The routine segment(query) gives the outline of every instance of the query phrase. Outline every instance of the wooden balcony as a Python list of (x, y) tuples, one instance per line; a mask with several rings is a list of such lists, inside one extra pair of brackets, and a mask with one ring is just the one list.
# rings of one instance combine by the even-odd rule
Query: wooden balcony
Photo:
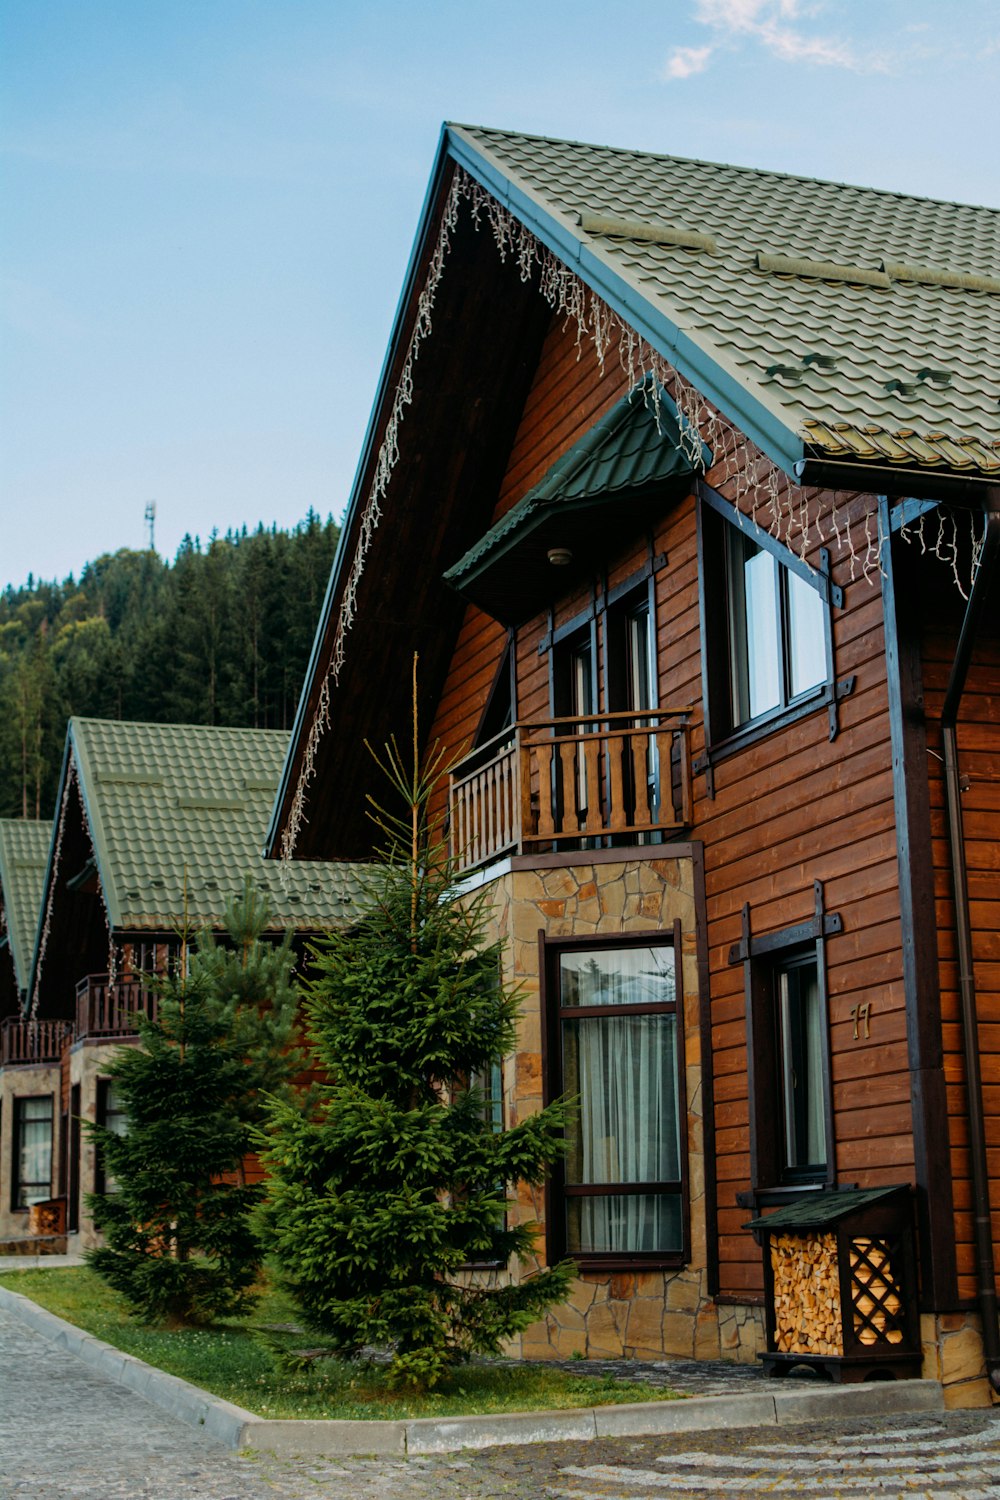
[(64, 1042), (73, 1030), (72, 1023), (63, 1021), (11, 1019), (4, 1020), (0, 1029), (0, 1066), (24, 1064), (54, 1064), (59, 1062)]
[(464, 759), (452, 772), (450, 790), (450, 849), (459, 873), (487, 864), (502, 855), (590, 849), (653, 842), (681, 834), (692, 822), (689, 710), (663, 709), (566, 719), (562, 718), (518, 723)]
[(140, 1013), (155, 1019), (157, 1000), (155, 993), (138, 980), (117, 980), (112, 984), (106, 974), (88, 975), (78, 983), (76, 993), (76, 1033), (78, 1038), (118, 1038), (136, 1035), (135, 1016)]

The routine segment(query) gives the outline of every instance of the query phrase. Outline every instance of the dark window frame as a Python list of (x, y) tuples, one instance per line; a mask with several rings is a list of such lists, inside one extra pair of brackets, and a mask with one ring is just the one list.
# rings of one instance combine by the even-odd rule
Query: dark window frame
[[(702, 677), (706, 750), (693, 769), (709, 771), (710, 794), (712, 765), (824, 706), (828, 709), (830, 741), (838, 734), (838, 702), (853, 690), (853, 676), (837, 683), (833, 623), (833, 609), (844, 607), (844, 591), (833, 582), (829, 549), (820, 548), (816, 570), (764, 530), (756, 530), (748, 517), (741, 527), (735, 507), (702, 481), (698, 481), (696, 506), (700, 619), (702, 638)], [(779, 575), (779, 675), (782, 699), (774, 708), (734, 724), (727, 560), (727, 527), (750, 536), (755, 545), (776, 559), (785, 574), (796, 576), (816, 592), (823, 604), (825, 680), (789, 697), (788, 589), (784, 575)]]
[[(127, 1111), (122, 1107), (112, 1110), (107, 1106), (115, 1081), (108, 1077), (99, 1077), (97, 1081), (96, 1102), (96, 1123), (107, 1128), (109, 1119), (113, 1117), (127, 1119)], [(98, 1143), (95, 1150), (94, 1167), (94, 1193), (105, 1195), (118, 1190), (113, 1186), (109, 1188), (108, 1177), (102, 1144)]]
[[(815, 910), (812, 920), (754, 938), (750, 932), (750, 906), (743, 907), (743, 937), (730, 951), (730, 963), (742, 962), (744, 974), (751, 1190), (756, 1203), (792, 1198), (810, 1190), (836, 1185), (836, 1154), (830, 1038), (830, 1015), (826, 954), (826, 937), (843, 930), (841, 916), (824, 912), (822, 883), (814, 883)], [(778, 985), (781, 972), (806, 962), (815, 962), (818, 999), (822, 1019), (820, 1063), (824, 1093), (823, 1110), (827, 1159), (821, 1171), (785, 1167), (783, 1063), (779, 1023)]]
[(20, 1169), (20, 1157), (22, 1146), (22, 1134), (25, 1123), (24, 1106), (41, 1100), (47, 1102), (49, 1109), (48, 1119), (49, 1131), (49, 1177), (44, 1198), (34, 1198), (35, 1203), (52, 1197), (53, 1187), (53, 1169), (55, 1154), (55, 1103), (53, 1094), (16, 1095), (14, 1099), (11, 1159), (11, 1212), (28, 1212), (31, 1205), (24, 1201), (25, 1189), (40, 1187), (40, 1182), (27, 1182), (22, 1179)]
[[(681, 923), (676, 920), (671, 929), (618, 934), (589, 934), (583, 938), (547, 937), (543, 929), (538, 933), (541, 983), (543, 1101), (546, 1105), (562, 1095), (563, 1074), (561, 1025), (564, 1015), (581, 1019), (597, 1014), (671, 1013), (675, 1022), (677, 1137), (680, 1179), (669, 1183), (600, 1184), (567, 1188), (563, 1164), (557, 1164), (550, 1174), (545, 1189), (546, 1251), (549, 1265), (571, 1256), (583, 1272), (679, 1269), (690, 1262), (691, 1245), (683, 977)], [(681, 1247), (678, 1251), (568, 1252), (564, 1205), (569, 1197), (618, 1195), (648, 1192), (652, 1190), (679, 1194), (681, 1217)], [(675, 995), (672, 1003), (598, 1007), (562, 1007), (559, 996), (559, 959), (562, 953), (645, 947), (670, 947), (674, 954)]]

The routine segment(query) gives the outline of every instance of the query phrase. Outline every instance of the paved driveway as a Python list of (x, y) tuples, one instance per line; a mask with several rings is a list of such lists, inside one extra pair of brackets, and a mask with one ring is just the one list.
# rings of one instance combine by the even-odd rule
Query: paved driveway
[(1000, 1413), (965, 1413), (793, 1428), (545, 1445), (421, 1460), (276, 1460), (266, 1455), (238, 1457), (201, 1433), (163, 1415), (143, 1399), (102, 1378), (0, 1310), (0, 1500), (321, 1500), (653, 1500), (680, 1495), (695, 1500), (735, 1500), (765, 1494), (860, 1500), (926, 1497), (971, 1500), (1000, 1497)]

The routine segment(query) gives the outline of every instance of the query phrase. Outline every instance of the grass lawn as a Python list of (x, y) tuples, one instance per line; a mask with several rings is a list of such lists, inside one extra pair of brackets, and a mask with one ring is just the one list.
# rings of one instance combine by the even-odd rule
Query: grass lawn
[(122, 1299), (88, 1268), (8, 1271), (0, 1275), (0, 1283), (106, 1342), (259, 1415), (274, 1418), (398, 1418), (568, 1408), (677, 1398), (674, 1392), (623, 1380), (568, 1373), (558, 1369), (509, 1363), (464, 1366), (433, 1392), (421, 1397), (386, 1390), (377, 1370), (329, 1360), (305, 1376), (279, 1372), (252, 1330), (265, 1325), (297, 1321), (294, 1308), (277, 1290), (266, 1288), (254, 1312), (244, 1319), (219, 1322), (210, 1328), (170, 1331), (135, 1322)]

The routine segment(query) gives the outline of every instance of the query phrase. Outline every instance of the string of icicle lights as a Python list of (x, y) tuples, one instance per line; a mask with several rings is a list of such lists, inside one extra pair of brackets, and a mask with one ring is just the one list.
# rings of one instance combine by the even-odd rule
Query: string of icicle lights
[[(431, 333), (433, 309), (463, 205), (477, 230), (488, 225), (502, 261), (513, 260), (524, 284), (534, 280), (553, 314), (576, 326), (578, 357), (589, 347), (603, 372), (608, 357), (616, 354), (630, 390), (645, 401), (658, 424), (660, 414), (659, 389), (667, 390), (679, 412), (681, 446), (695, 469), (705, 472), (704, 448), (709, 448), (715, 488), (725, 486), (740, 523), (765, 530), (804, 559), (814, 545), (830, 544), (849, 559), (851, 582), (860, 576), (871, 584), (882, 569), (882, 554), (887, 540), (870, 497), (837, 490), (822, 517), (813, 491), (794, 484), (666, 358), (547, 248), (520, 220), (460, 167), (456, 167), (418, 303), (414, 324), (359, 523), (358, 541), (336, 618), (329, 665), (322, 679), (281, 844), (281, 861), (292, 859), (303, 821), (306, 791), (314, 775), (318, 746), (330, 722), (331, 688), (338, 683), (356, 610), (357, 590), (399, 453), (400, 428), (413, 395), (414, 370), (422, 346)], [(950, 565), (955, 584), (965, 598), (972, 580), (961, 576), (960, 516), (940, 508), (931, 522), (924, 513), (900, 534)], [(962, 512), (971, 531), (972, 579), (975, 574), (985, 534), (976, 530), (976, 516)], [(863, 538), (854, 539), (857, 527), (863, 527)]]

